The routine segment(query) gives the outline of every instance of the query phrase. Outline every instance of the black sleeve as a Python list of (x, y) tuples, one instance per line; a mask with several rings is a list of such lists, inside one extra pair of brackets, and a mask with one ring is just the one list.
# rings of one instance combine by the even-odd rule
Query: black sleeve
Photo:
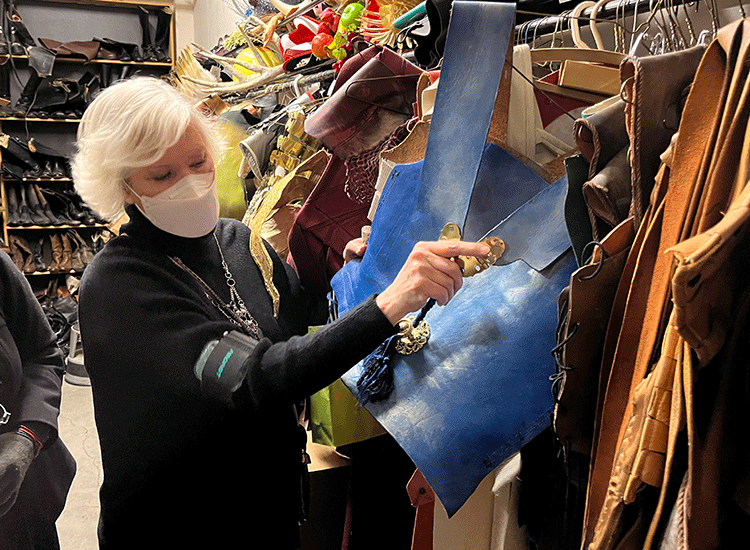
[(373, 296), (332, 323), (303, 336), (294, 336), (282, 343), (275, 344), (263, 339), (251, 354), (247, 382), (253, 404), (258, 407), (268, 400), (273, 400), (285, 395), (297, 400), (316, 392), (334, 381), (375, 349), (394, 332), (394, 328), (377, 305)]
[[(88, 267), (81, 284), (80, 295), (80, 320), (87, 365), (93, 383), (124, 400), (122, 388), (134, 388), (157, 399), (160, 391), (176, 392), (202, 398), (199, 381), (194, 373), (194, 367), (206, 343), (238, 328), (224, 318), (181, 272), (171, 268), (171, 263), (158, 263), (142, 257), (129, 256), (121, 251), (110, 254), (105, 250)], [(337, 321), (312, 333), (277, 342), (265, 337), (253, 350), (248, 378), (254, 408), (282, 400), (291, 403), (316, 391), (334, 380), (372, 351), (394, 331), (391, 325), (372, 298)]]
[(0, 291), (2, 298), (2, 316), (5, 325), (0, 332), (11, 336), (21, 362), (22, 380), (18, 402), (18, 410), (14, 412), (12, 420), (14, 425), (26, 422), (39, 423), (49, 428), (46, 445), (50, 445), (57, 437), (58, 418), (60, 410), (62, 378), (64, 371), (64, 364), (62, 354), (56, 343), (56, 339), (43, 311), (26, 278), (14, 265), (5, 252), (0, 252)]

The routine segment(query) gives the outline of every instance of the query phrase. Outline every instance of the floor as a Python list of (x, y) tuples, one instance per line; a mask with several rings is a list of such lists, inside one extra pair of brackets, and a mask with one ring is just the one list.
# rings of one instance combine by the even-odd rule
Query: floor
[(76, 386), (64, 381), (63, 386), (61, 412), (59, 422), (59, 429), (61, 437), (77, 461), (77, 472), (64, 510), (57, 523), (61, 546), (61, 550), (97, 550), (96, 528), (99, 514), (98, 490), (102, 480), (101, 460), (97, 434), (93, 416), (93, 406), (90, 386)]

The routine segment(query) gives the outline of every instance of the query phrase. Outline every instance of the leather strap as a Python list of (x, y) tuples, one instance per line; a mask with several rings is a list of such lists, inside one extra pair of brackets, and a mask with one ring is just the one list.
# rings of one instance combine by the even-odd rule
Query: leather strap
[[(450, 27), (446, 41), (444, 60), (433, 113), (417, 203), (438, 214), (433, 218), (442, 220), (442, 225), (429, 228), (427, 234), (439, 235), (444, 224), (451, 221), (463, 228), (474, 182), (477, 176), (495, 105), (502, 72), (497, 70), (497, 60), (506, 58), (510, 37), (513, 30), (515, 5), (498, 3), (457, 0), (453, 4)], [(464, 32), (451, 32), (451, 29), (470, 29), (474, 38), (489, 37), (466, 48)], [(467, 113), (471, 113), (471, 124), (467, 123)]]
[(406, 487), (412, 506), (416, 508), (411, 550), (432, 550), (433, 546), (434, 513), (435, 501), (435, 493), (421, 472), (417, 469), (412, 476)]

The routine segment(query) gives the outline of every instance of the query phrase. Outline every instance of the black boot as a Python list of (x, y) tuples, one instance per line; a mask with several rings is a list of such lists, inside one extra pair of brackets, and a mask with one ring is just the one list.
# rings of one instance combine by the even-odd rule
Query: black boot
[(40, 237), (34, 244), (33, 253), (33, 259), (36, 267), (36, 271), (45, 272), (49, 270), (49, 266), (44, 257), (44, 250), (45, 242), (44, 237)]
[(109, 86), (111, 82), (111, 66), (105, 63), (100, 65), (100, 87), (105, 88)]
[(29, 212), (29, 217), (34, 225), (43, 226), (51, 225), (51, 221), (44, 213), (35, 191), (31, 188), (31, 184), (20, 184), (21, 195), (27, 204)]
[(8, 27), (10, 26), (6, 25), (7, 18), (6, 16), (7, 8), (4, 0), (0, 0), (0, 55), (8, 55), (10, 51), (8, 36), (9, 32)]
[(157, 24), (154, 42), (155, 53), (158, 61), (161, 62), (171, 63), (170, 48), (172, 9), (169, 7), (164, 7), (157, 10)]
[(63, 190), (63, 194), (68, 198), (72, 207), (68, 208), (72, 217), (85, 225), (93, 225), (97, 223), (97, 220), (93, 213), (85, 204), (80, 196), (75, 191), (71, 186)]
[(120, 71), (120, 76), (119, 74), (118, 80), (124, 80), (130, 76), (132, 72), (132, 66), (130, 65), (123, 65)]
[(7, 220), (6, 222), (8, 226), (17, 226), (21, 225), (19, 214), (19, 201), (16, 192), (15, 184), (8, 184), (6, 189), (7, 211)]
[(18, 202), (19, 224), (23, 226), (28, 226), (35, 225), (31, 218), (29, 209), (28, 204), (25, 199), (23, 185), (19, 183), (18, 192)]
[(3, 145), (3, 159), (18, 166), (23, 171), (20, 178), (27, 177), (27, 174), (36, 174), (31, 177), (39, 177), (43, 171), (36, 159), (32, 156), (28, 144), (19, 139), (18, 137), (9, 135)]
[(17, 102), (13, 109), (13, 115), (20, 118), (26, 117), (31, 108), (34, 98), (36, 92), (44, 78), (38, 74), (35, 69), (31, 68), (29, 78), (25, 85)]
[(96, 93), (101, 87), (101, 80), (99, 75), (95, 74), (90, 71), (86, 71), (78, 80), (79, 86), (81, 88), (83, 101), (82, 110), (85, 110), (91, 102)]
[(24, 55), (28, 53), (28, 48), (36, 45), (35, 41), (28, 31), (19, 13), (14, 9), (6, 11), (9, 21), (10, 37), (10, 50), (13, 55)]
[(45, 188), (40, 188), (45, 197), (51, 204), (51, 208), (56, 217), (64, 222), (64, 224), (76, 226), (81, 224), (80, 218), (85, 216), (80, 211), (76, 209), (72, 202), (64, 193)]
[(10, 106), (11, 97), (10, 94), (10, 78), (11, 68), (10, 63), (6, 60), (4, 63), (0, 64), (0, 104), (0, 116), (5, 117), (12, 116), (12, 110)]
[(48, 218), (51, 224), (55, 226), (64, 225), (66, 222), (58, 217), (53, 213), (51, 208), (44, 195), (38, 185), (34, 184), (31, 184), (31, 192), (35, 193), (38, 201), (40, 205), (42, 213)]
[(44, 171), (43, 166), (37, 163), (28, 169), (24, 171), (24, 178), (33, 179), (39, 179), (43, 177)]
[(153, 62), (158, 61), (155, 48), (151, 38), (151, 29), (149, 21), (149, 13), (144, 7), (139, 6), (138, 12), (142, 33), (142, 48), (143, 54), (142, 56), (144, 61)]

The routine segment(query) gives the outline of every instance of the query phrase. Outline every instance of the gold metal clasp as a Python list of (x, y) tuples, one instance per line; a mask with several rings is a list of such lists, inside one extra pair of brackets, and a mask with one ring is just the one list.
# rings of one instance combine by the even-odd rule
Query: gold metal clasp
[(495, 264), (498, 259), (504, 254), (505, 248), (505, 243), (499, 237), (489, 237), (479, 242), (489, 245), (491, 252), (485, 257), (477, 257), (471, 256), (467, 257), (461, 256), (460, 259), (463, 263), (463, 277), (470, 277), (485, 270)]
[(398, 326), (399, 330), (399, 339), (396, 344), (396, 350), (399, 354), (408, 355), (418, 351), (428, 342), (430, 335), (430, 328), (428, 322), (423, 320), (416, 326), (413, 324), (416, 319), (413, 315), (400, 321)]
[[(463, 277), (470, 277), (479, 273), (485, 270), (494, 264), (505, 252), (505, 243), (499, 237), (488, 237), (479, 242), (489, 245), (491, 251), (486, 257), (460, 256), (456, 260), (462, 268)], [(460, 229), (457, 224), (450, 222), (441, 230), (440, 240), (461, 240), (461, 236)]]

